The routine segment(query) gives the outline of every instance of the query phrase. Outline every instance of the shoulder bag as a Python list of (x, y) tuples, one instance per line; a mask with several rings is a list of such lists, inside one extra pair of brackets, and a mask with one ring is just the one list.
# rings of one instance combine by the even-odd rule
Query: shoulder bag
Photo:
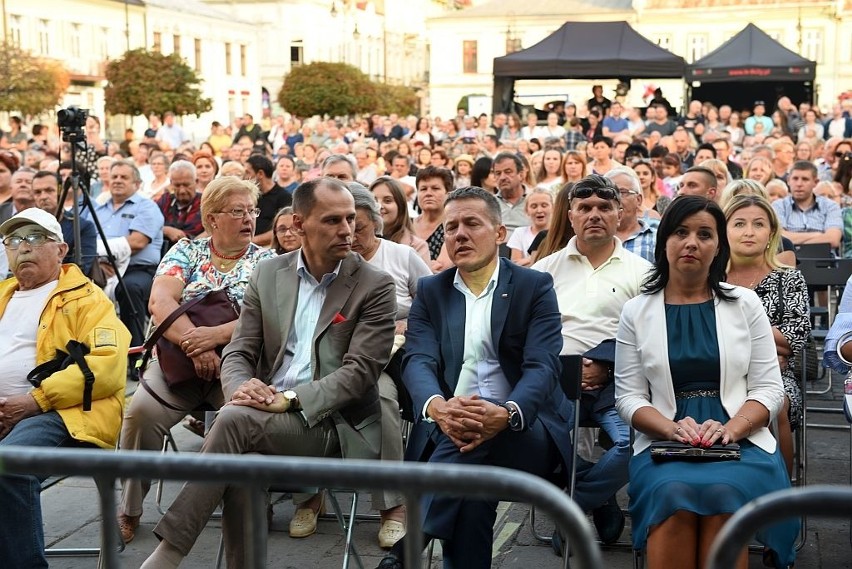
[[(171, 388), (186, 382), (201, 382), (206, 380), (197, 376), (193, 362), (183, 351), (181, 347), (162, 337), (164, 333), (180, 315), (186, 314), (195, 326), (213, 327), (236, 320), (239, 315), (238, 306), (233, 303), (224, 290), (217, 290), (182, 304), (157, 326), (143, 346), (144, 354), (139, 370), (140, 379), (156, 345), (157, 358), (165, 381)], [(215, 350), (221, 355), (222, 345)]]

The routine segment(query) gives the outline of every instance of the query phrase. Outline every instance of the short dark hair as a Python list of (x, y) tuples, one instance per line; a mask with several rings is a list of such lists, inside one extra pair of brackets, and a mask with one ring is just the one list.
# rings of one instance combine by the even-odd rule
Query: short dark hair
[(668, 149), (664, 146), (658, 144), (651, 149), (649, 155), (650, 158), (663, 158), (669, 153)]
[(288, 154), (283, 154), (279, 155), (276, 161), (276, 165), (282, 161), (282, 160), (286, 160), (290, 162), (294, 167), (296, 166), (296, 162), (294, 158), (290, 155)]
[(792, 166), (791, 171), (797, 170), (802, 171), (809, 171), (813, 176), (816, 180), (818, 177), (818, 171), (816, 166), (813, 162), (801, 160), (795, 162)]
[(457, 189), (449, 193), (445, 201), (445, 207), (452, 201), (468, 199), (475, 199), (484, 202), (486, 205), (489, 217), (496, 226), (502, 225), (502, 214), (499, 203), (494, 195), (490, 192), (479, 187), (473, 186), (466, 187)]
[(592, 138), (592, 145), (594, 145), (601, 142), (605, 143), (608, 147), (613, 148), (613, 142), (612, 138), (605, 136), (599, 135)]
[(511, 152), (505, 152), (505, 151), (497, 154), (494, 158), (492, 164), (492, 168), (502, 161), (511, 160), (515, 165), (518, 172), (523, 171), (524, 165), (521, 159), (515, 154)]
[(703, 149), (709, 151), (714, 158), (718, 157), (717, 156), (717, 152), (715, 148), (711, 143), (706, 142), (697, 146), (695, 154), (697, 155), (698, 151)]
[(625, 158), (628, 158), (637, 156), (645, 159), (649, 158), (649, 152), (646, 146), (642, 144), (637, 144), (629, 144), (625, 151)]
[(714, 171), (709, 168), (702, 166), (694, 166), (686, 170), (685, 174), (688, 173), (697, 173), (705, 177), (705, 181), (708, 182), (711, 187), (717, 187), (718, 182), (715, 175)]
[(52, 178), (55, 183), (58, 187), (61, 183), (61, 179), (58, 173), (46, 170), (40, 170), (35, 173), (33, 177), (33, 181), (37, 179), (46, 178)]
[(670, 275), (670, 268), (666, 252), (667, 241), (682, 224), (685, 219), (700, 212), (707, 212), (715, 219), (719, 243), (719, 252), (711, 263), (708, 278), (708, 284), (716, 296), (725, 300), (733, 300), (732, 296), (719, 285), (725, 279), (727, 266), (730, 255), (730, 249), (726, 231), (727, 223), (723, 210), (714, 201), (702, 196), (684, 195), (678, 197), (666, 208), (658, 227), (655, 249), (655, 263), (642, 287), (642, 292), (646, 294), (654, 294), (663, 290), (667, 286)]
[(292, 204), (293, 212), (304, 217), (309, 216), (317, 203), (316, 194), (317, 189), (323, 186), (333, 190), (350, 193), (347, 186), (335, 178), (321, 177), (302, 183), (294, 190)]
[(274, 167), (272, 161), (262, 154), (255, 154), (250, 155), (246, 162), (256, 172), (262, 172), (266, 177), (271, 179), (274, 173)]
[(453, 190), (454, 181), (452, 173), (449, 169), (441, 167), (430, 166), (418, 170), (415, 180), (415, 184), (419, 185), (420, 180), (433, 179), (431, 178), (440, 179), (443, 184), (446, 191), (449, 192)]

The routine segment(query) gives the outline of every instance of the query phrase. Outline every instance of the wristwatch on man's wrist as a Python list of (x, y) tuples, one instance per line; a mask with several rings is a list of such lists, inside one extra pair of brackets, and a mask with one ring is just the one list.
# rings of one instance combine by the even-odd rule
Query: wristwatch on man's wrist
[(500, 405), (500, 406), (506, 409), (508, 413), (508, 426), (510, 430), (518, 432), (522, 430), (522, 421), (520, 413), (518, 410), (517, 406), (511, 403), (504, 403)]
[(301, 410), (301, 406), (297, 395), (295, 391), (291, 390), (287, 390), (283, 392), (283, 396), (289, 403), (288, 411), (297, 411)]

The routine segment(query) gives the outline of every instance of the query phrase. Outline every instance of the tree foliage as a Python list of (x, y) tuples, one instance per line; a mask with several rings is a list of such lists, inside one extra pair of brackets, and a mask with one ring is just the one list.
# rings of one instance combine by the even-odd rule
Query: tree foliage
[(339, 116), (373, 111), (376, 105), (376, 88), (366, 75), (354, 66), (342, 63), (315, 62), (310, 64), (296, 67), (286, 76), (278, 97), (279, 104), (288, 111), (299, 116), (308, 116), (328, 114), (332, 116)]
[(105, 90), (105, 99), (106, 111), (113, 114), (139, 115), (160, 114), (170, 110), (177, 115), (200, 114), (213, 108), (211, 100), (202, 96), (200, 86), (201, 80), (193, 69), (177, 54), (166, 55), (141, 49), (135, 49), (125, 53), (121, 59), (110, 61), (106, 68), (106, 76), (108, 84)]
[(415, 90), (409, 87), (381, 84), (377, 84), (377, 101), (374, 111), (381, 114), (386, 115), (392, 113), (403, 115), (419, 114), (420, 110), (420, 101)]
[(0, 46), (0, 110), (20, 112), (25, 115), (36, 115), (55, 108), (70, 84), (70, 76), (59, 62), (38, 58), (10, 43)]
[(341, 63), (316, 62), (307, 65), (296, 67), (285, 77), (283, 86), (278, 96), (278, 103), (290, 113), (304, 117), (319, 115), (339, 116), (370, 112), (408, 114), (418, 113), (419, 107), (419, 98), (413, 89), (408, 87), (388, 85), (371, 81), (368, 76), (352, 65)]

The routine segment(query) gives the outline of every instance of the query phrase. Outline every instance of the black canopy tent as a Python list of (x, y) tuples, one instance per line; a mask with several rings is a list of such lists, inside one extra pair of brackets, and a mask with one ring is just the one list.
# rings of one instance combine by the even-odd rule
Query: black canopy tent
[(494, 113), (512, 109), (515, 81), (526, 79), (599, 79), (616, 78), (626, 81), (633, 78), (683, 78), (685, 61), (680, 57), (658, 46), (638, 33), (626, 22), (569, 22), (565, 23), (555, 32), (538, 43), (526, 49), (494, 59), (493, 66), (494, 81), (493, 100)]
[(771, 113), (775, 101), (781, 96), (786, 95), (796, 102), (812, 101), (812, 87), (815, 77), (816, 63), (801, 56), (785, 47), (756, 26), (750, 23), (741, 31), (718, 48), (687, 67), (686, 79), (691, 88), (691, 98), (721, 104), (729, 104), (735, 109), (751, 108), (755, 100), (765, 100), (768, 106), (767, 110)]

